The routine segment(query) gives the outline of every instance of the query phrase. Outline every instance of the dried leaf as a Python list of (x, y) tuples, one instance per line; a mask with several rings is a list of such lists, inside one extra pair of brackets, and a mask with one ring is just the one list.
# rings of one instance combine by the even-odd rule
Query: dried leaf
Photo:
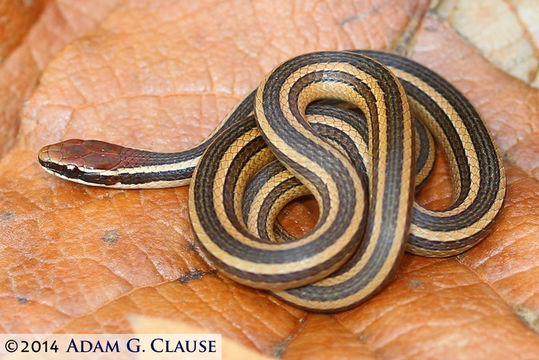
[[(539, 286), (537, 233), (539, 229), (538, 136), (539, 91), (498, 69), (451, 27), (456, 22), (443, 20), (429, 10), (429, 0), (320, 1), (168, 1), (132, 0), (115, 7), (89, 4), (82, 11), (94, 15), (87, 24), (98, 23), (97, 29), (84, 35), (64, 24), (79, 24), (76, 12), (65, 12), (58, 28), (54, 14), (70, 2), (48, 1), (41, 16), (0, 69), (9, 74), (8, 63), (19, 51), (35, 65), (29, 75), (0, 76), (1, 81), (19, 79), (10, 120), (14, 117), (46, 63), (40, 82), (22, 110), (21, 127), (5, 126), (11, 130), (2, 144), (11, 149), (0, 161), (0, 330), (4, 332), (124, 332), (141, 331), (132, 320), (134, 315), (164, 318), (216, 333), (265, 355), (285, 358), (389, 358), (534, 359), (539, 352)], [(457, 258), (435, 259), (406, 256), (395, 281), (374, 298), (355, 309), (336, 315), (317, 315), (298, 310), (261, 291), (241, 286), (221, 276), (206, 260), (190, 226), (187, 209), (187, 188), (139, 191), (121, 191), (86, 187), (53, 178), (40, 169), (35, 154), (42, 145), (72, 137), (93, 138), (161, 151), (187, 149), (203, 139), (236, 102), (256, 86), (268, 70), (293, 55), (315, 50), (351, 48), (396, 49), (442, 74), (467, 96), (484, 118), (506, 160), (508, 191), (505, 206), (492, 234), (479, 245)], [(431, 207), (444, 207), (451, 195), (446, 163), (439, 155), (434, 180), (421, 192), (420, 201)], [(295, 233), (306, 232), (316, 221), (316, 204), (298, 202), (287, 209), (280, 218)], [(50, 52), (31, 51), (31, 33), (53, 28), (59, 31), (44, 38), (63, 50), (49, 62)], [(78, 39), (63, 47), (73, 36)], [(10, 89), (6, 81), (0, 89)]]

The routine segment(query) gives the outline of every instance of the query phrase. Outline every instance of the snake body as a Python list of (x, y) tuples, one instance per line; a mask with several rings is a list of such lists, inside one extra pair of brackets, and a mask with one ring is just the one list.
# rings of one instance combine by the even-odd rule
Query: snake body
[[(412, 253), (428, 256), (447, 256), (457, 254), (473, 246), (487, 234), (501, 208), (505, 194), (505, 176), (499, 152), (477, 112), (464, 96), (445, 80), (425, 67), (398, 55), (374, 51), (312, 52), (288, 60), (273, 70), (258, 88), (237, 105), (205, 141), (191, 150), (174, 153), (158, 153), (128, 148), (98, 141), (70, 140), (47, 146), (39, 152), (39, 161), (46, 170), (66, 179), (90, 185), (120, 188), (146, 188), (180, 186), (190, 182), (189, 207), (193, 228), (215, 265), (232, 278), (250, 286), (272, 290), (276, 296), (306, 309), (325, 312), (339, 311), (353, 307), (377, 293), (392, 276), (405, 248)], [(452, 171), (454, 202), (444, 211), (429, 210), (413, 202), (414, 186), (423, 181), (432, 166), (433, 152), (429, 135), (419, 125), (415, 137), (412, 115), (425, 126), (445, 151)], [(310, 233), (299, 239), (292, 239), (283, 231), (274, 231), (276, 215), (287, 202), (306, 193), (312, 193), (320, 206), (319, 222)], [(328, 100), (350, 104), (352, 109), (327, 105)], [(415, 161), (422, 165), (416, 171)]]

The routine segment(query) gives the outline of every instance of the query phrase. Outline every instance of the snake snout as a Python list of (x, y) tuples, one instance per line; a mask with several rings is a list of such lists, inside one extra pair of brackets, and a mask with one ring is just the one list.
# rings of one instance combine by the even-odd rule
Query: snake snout
[(82, 159), (82, 155), (84, 155), (84, 151), (81, 151), (80, 146), (83, 140), (73, 139), (45, 146), (39, 151), (38, 156), (39, 163), (46, 169), (62, 174), (67, 171), (72, 171), (84, 165)]
[(40, 164), (45, 167), (49, 167), (48, 165), (52, 163), (60, 164), (62, 161), (62, 155), (59, 148), (58, 148), (57, 144), (53, 144), (45, 146), (39, 151), (38, 155), (38, 159)]

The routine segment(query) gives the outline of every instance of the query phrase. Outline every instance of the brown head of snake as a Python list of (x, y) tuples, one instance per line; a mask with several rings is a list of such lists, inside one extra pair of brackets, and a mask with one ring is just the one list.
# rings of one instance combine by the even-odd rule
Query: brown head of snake
[[(149, 188), (189, 185), (189, 211), (194, 230), (214, 264), (231, 278), (250, 286), (271, 290), (277, 296), (300, 307), (314, 311), (337, 312), (356, 306), (381, 290), (395, 271), (404, 250), (424, 256), (451, 256), (467, 250), (486, 236), (502, 206), (505, 194), (505, 175), (499, 152), (478, 113), (462, 94), (436, 73), (406, 58), (388, 53), (358, 50), (310, 53), (290, 59), (274, 69), (256, 90), (239, 103), (204, 142), (189, 151), (161, 153), (128, 148), (99, 141), (69, 140), (44, 147), (38, 155), (44, 169), (62, 178), (89, 185), (117, 188)], [(450, 165), (454, 190), (453, 203), (441, 212), (427, 209), (413, 202), (414, 187), (424, 182), (435, 160), (431, 135), (444, 150)], [(302, 238), (294, 239), (276, 224), (276, 215), (290, 200), (311, 193), (319, 203), (320, 215), (316, 226)]]

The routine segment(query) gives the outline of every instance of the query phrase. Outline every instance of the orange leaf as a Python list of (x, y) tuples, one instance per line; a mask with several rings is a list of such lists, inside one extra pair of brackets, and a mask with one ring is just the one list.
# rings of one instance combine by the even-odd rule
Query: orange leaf
[[(531, 359), (539, 355), (539, 244), (539, 184), (537, 180), (539, 91), (501, 71), (451, 28), (451, 24), (428, 10), (429, 0), (373, 1), (332, 0), (324, 1), (169, 1), (131, 0), (118, 5), (109, 1), (87, 3), (51, 0), (45, 4), (41, 16), (21, 28), (22, 42), (10, 52), (0, 69), (0, 97), (4, 114), (0, 121), (0, 144), (5, 154), (0, 161), (0, 330), (5, 332), (137, 332), (131, 320), (133, 314), (178, 321), (225, 337), (268, 356), (287, 358), (392, 358)], [(209, 264), (192, 231), (187, 210), (187, 188), (138, 191), (121, 191), (87, 187), (59, 180), (45, 173), (35, 160), (40, 146), (69, 138), (92, 138), (160, 151), (176, 151), (189, 148), (201, 141), (236, 103), (259, 83), (266, 72), (283, 60), (313, 50), (352, 48), (396, 50), (439, 72), (464, 93), (481, 113), (505, 157), (509, 189), (504, 209), (491, 235), (477, 246), (459, 257), (436, 259), (406, 256), (394, 282), (367, 303), (339, 315), (313, 315), (292, 307), (266, 293), (241, 286), (223, 277)], [(434, 178), (420, 194), (420, 201), (431, 207), (443, 207), (451, 196), (449, 178), (444, 160), (439, 155)], [(295, 233), (307, 231), (316, 220), (316, 204), (298, 202), (284, 211), (280, 219)]]

